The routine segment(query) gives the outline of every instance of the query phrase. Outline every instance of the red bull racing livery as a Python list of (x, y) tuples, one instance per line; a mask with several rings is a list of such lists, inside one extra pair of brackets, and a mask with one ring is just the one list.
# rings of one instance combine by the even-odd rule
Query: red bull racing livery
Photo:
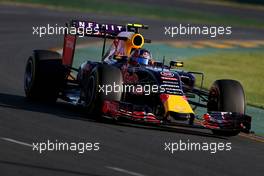
[[(150, 51), (144, 49), (144, 43), (150, 43), (150, 39), (145, 39), (139, 31), (141, 29), (147, 29), (148, 25), (136, 24), (119, 25), (111, 24), (102, 24), (94, 22), (79, 20), (72, 20), (68, 26), (70, 28), (75, 28), (78, 32), (74, 35), (65, 33), (62, 57), (58, 52), (46, 50), (34, 50), (32, 55), (29, 58), (26, 67), (24, 85), (26, 97), (32, 100), (55, 101), (59, 98), (75, 105), (80, 105), (87, 109), (87, 113), (94, 114), (99, 118), (110, 118), (116, 120), (120, 120), (125, 119), (136, 122), (141, 122), (159, 125), (174, 125), (179, 123), (183, 123), (191, 127), (199, 126), (203, 128), (211, 129), (214, 134), (231, 136), (236, 135), (241, 131), (246, 132), (250, 131), (251, 118), (245, 114), (245, 98), (243, 89), (240, 83), (234, 80), (216, 80), (212, 85), (209, 91), (203, 89), (203, 83), (204, 77), (203, 73), (197, 72), (186, 71), (179, 69), (184, 66), (182, 61), (170, 61), (167, 66), (165, 60), (161, 62), (154, 59)], [(89, 31), (89, 33), (85, 33), (85, 37), (93, 37), (102, 38), (104, 42), (102, 53), (102, 57), (96, 62), (88, 60), (77, 68), (72, 67), (77, 37), (83, 31)], [(197, 106), (202, 108), (206, 111), (200, 118), (195, 112)], [(195, 80), (198, 76), (203, 79), (197, 88)], [(110, 47), (106, 50), (106, 40), (112, 40)]]

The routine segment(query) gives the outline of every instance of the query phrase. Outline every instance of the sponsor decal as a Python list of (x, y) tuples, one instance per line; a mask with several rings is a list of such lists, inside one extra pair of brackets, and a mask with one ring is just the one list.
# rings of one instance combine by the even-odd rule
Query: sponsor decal
[(174, 74), (171, 72), (160, 72), (161, 75), (165, 77), (174, 77)]
[(178, 86), (178, 82), (168, 81), (162, 80), (162, 83), (167, 84), (177, 84)]
[(164, 84), (161, 86), (166, 87), (179, 88), (179, 86), (174, 84), (173, 85), (169, 84)]
[(176, 81), (177, 79), (178, 78), (170, 77), (161, 77), (161, 79), (168, 80), (172, 80)]
[(176, 111), (180, 112), (184, 112), (184, 109), (186, 109), (182, 106), (177, 105), (174, 107)]
[(84, 29), (86, 28), (93, 29), (93, 32), (94, 30), (97, 34), (101, 32), (112, 33), (118, 33), (124, 31), (126, 31), (126, 26), (113, 24), (102, 24), (90, 21), (85, 21), (73, 20), (72, 22), (72, 26), (76, 27), (77, 28), (84, 28)]

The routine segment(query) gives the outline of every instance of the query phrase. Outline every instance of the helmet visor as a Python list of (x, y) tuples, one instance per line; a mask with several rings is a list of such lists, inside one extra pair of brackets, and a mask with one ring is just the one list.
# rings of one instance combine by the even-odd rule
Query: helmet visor
[(140, 58), (137, 58), (137, 62), (141, 65), (148, 65), (148, 61), (150, 60), (142, 57), (138, 57)]

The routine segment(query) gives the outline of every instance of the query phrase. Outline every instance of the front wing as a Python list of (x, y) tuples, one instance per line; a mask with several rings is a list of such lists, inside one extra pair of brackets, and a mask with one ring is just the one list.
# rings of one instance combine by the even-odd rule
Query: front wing
[[(168, 125), (168, 122), (165, 122), (157, 117), (151, 111), (147, 106), (137, 105), (125, 102), (113, 101), (104, 100), (102, 108), (102, 115), (105, 117), (115, 119), (127, 119), (136, 122), (142, 122), (156, 124), (161, 125), (163, 124)], [(251, 124), (251, 117), (244, 114), (228, 112), (209, 112), (204, 114), (202, 119), (197, 120), (198, 124), (202, 128), (217, 130), (230, 131), (239, 130), (248, 133), (250, 132)], [(171, 125), (175, 125), (175, 123), (171, 123)], [(197, 127), (197, 122), (195, 126)], [(193, 126), (195, 125), (189, 125), (189, 126)]]

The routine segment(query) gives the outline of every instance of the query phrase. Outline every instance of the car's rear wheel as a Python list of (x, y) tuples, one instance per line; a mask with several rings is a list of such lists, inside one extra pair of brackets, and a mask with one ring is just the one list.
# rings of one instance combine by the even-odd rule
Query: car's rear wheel
[(66, 72), (64, 67), (62, 65), (62, 61), (59, 54), (55, 52), (44, 50), (35, 50), (32, 56), (29, 57), (27, 61), (26, 66), (24, 77), (24, 90), (27, 98), (31, 100), (38, 100), (42, 101), (55, 102), (58, 96), (59, 91), (62, 87), (65, 82), (65, 76)]
[[(213, 84), (209, 92), (209, 97), (207, 106), (207, 110), (210, 111), (232, 112), (234, 112), (244, 114), (245, 112), (245, 96), (244, 91), (242, 86), (238, 81), (232, 80), (218, 80), (213, 83)], [(237, 130), (231, 131), (216, 130), (212, 130), (214, 134), (228, 136), (232, 136), (236, 135), (241, 131)]]

